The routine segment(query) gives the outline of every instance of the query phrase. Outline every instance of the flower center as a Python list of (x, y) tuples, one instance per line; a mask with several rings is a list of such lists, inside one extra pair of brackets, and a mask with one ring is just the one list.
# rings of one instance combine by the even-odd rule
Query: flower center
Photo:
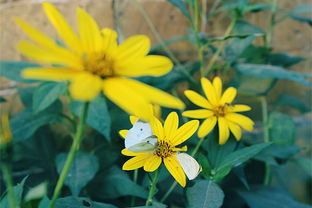
[(159, 141), (157, 146), (157, 150), (155, 152), (156, 155), (162, 158), (165, 158), (170, 156), (174, 153), (172, 149), (174, 148), (168, 143), (164, 141)]
[(102, 53), (93, 53), (86, 57), (83, 64), (85, 69), (93, 74), (102, 77), (100, 78), (104, 78), (109, 77), (114, 75), (114, 63), (112, 59), (108, 57), (107, 56), (106, 54)]
[(226, 113), (226, 105), (221, 105), (223, 106), (218, 106), (214, 107), (213, 111), (215, 116), (218, 117), (224, 117)]

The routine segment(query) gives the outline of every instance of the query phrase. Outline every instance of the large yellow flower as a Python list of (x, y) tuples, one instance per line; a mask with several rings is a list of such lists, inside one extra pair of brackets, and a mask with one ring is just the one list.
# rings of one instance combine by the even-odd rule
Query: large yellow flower
[(150, 103), (162, 105), (163, 106), (182, 109), (184, 105), (180, 100), (162, 91), (140, 82), (126, 77), (151, 76), (160, 76), (169, 72), (173, 66), (172, 62), (166, 57), (155, 55), (147, 55), (150, 49), (150, 40), (145, 35), (138, 35), (129, 38), (122, 43), (118, 45), (116, 32), (107, 28), (100, 30), (97, 24), (90, 15), (80, 8), (77, 9), (77, 21), (79, 34), (77, 35), (64, 19), (57, 9), (50, 3), (44, 2), (43, 7), (45, 12), (50, 21), (54, 26), (64, 45), (65, 46), (61, 46), (52, 39), (35, 28), (18, 18), (15, 19), (17, 23), (35, 44), (27, 41), (22, 41), (18, 43), (18, 48), (21, 53), (33, 60), (46, 65), (45, 67), (28, 69), (24, 70), (23, 75), (28, 78), (58, 81), (71, 81), (69, 89), (71, 94), (74, 99), (86, 101), (92, 100), (96, 96), (102, 91), (107, 97), (132, 115), (136, 115), (145, 120), (151, 118), (148, 107)]
[[(156, 148), (152, 151), (148, 152), (131, 152), (126, 149), (122, 149), (122, 154), (128, 156), (135, 156), (126, 162), (125, 162), (122, 168), (124, 170), (132, 170), (137, 169), (143, 167), (145, 171), (150, 172), (155, 171), (160, 166), (163, 160), (166, 167), (171, 174), (180, 185), (184, 187), (186, 184), (186, 180), (185, 171), (181, 165), (187, 166), (187, 164), (179, 158), (180, 155), (184, 157), (186, 156), (189, 161), (187, 162), (193, 162), (194, 160), (184, 153), (179, 153), (182, 151), (187, 151), (187, 147), (185, 146), (181, 148), (175, 147), (188, 139), (194, 134), (197, 129), (199, 125), (199, 121), (195, 120), (190, 121), (178, 128), (179, 121), (178, 116), (175, 112), (171, 112), (168, 116), (165, 121), (163, 126), (161, 122), (155, 117), (150, 123), (152, 130), (153, 134), (157, 137), (158, 140)], [(191, 170), (188, 167), (188, 171), (195, 172), (195, 174), (191, 174), (196, 177), (196, 172), (200, 172), (200, 166), (198, 165), (196, 170)], [(134, 123), (135, 119), (133, 116), (132, 123)], [(125, 132), (121, 135), (126, 135), (127, 132)]]
[(187, 90), (184, 92), (187, 98), (196, 105), (201, 107), (205, 109), (202, 109), (185, 111), (182, 115), (187, 117), (201, 119), (205, 119), (201, 125), (198, 132), (198, 136), (202, 138), (206, 136), (215, 126), (218, 122), (219, 134), (219, 144), (225, 144), (228, 139), (230, 135), (230, 131), (232, 132), (235, 138), (239, 141), (241, 138), (242, 132), (241, 127), (248, 131), (253, 131), (254, 122), (249, 118), (236, 112), (248, 111), (252, 108), (246, 105), (231, 105), (237, 93), (236, 89), (232, 87), (226, 89), (222, 95), (222, 83), (220, 77), (215, 77), (212, 83), (206, 78), (201, 78), (201, 84), (204, 92), (206, 96), (206, 98), (191, 90)]

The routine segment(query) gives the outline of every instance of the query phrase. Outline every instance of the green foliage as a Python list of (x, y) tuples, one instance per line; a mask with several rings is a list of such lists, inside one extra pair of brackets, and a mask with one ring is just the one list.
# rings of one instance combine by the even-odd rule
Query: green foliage
[(224, 194), (222, 190), (217, 184), (210, 180), (196, 180), (195, 185), (187, 189), (187, 196), (189, 203), (189, 207), (192, 208), (202, 207), (203, 208), (218, 208), (222, 206), (224, 197)]
[(0, 64), (0, 76), (4, 77), (17, 82), (28, 83), (33, 83), (37, 81), (26, 79), (25, 80), (22, 76), (21, 78), (21, 72), (26, 68), (39, 67), (39, 65), (26, 62), (16, 62), (4, 61), (6, 62), (1, 61)]
[(269, 117), (270, 135), (270, 140), (276, 144), (281, 145), (290, 145), (294, 144), (295, 136), (295, 126), (293, 121), (291, 117), (287, 115), (277, 112), (272, 112)]
[[(77, 152), (77, 153), (71, 167), (69, 172), (65, 180), (65, 184), (69, 187), (73, 196), (79, 196), (80, 191), (95, 175), (99, 168), (99, 163), (97, 158), (93, 155), (88, 153), (82, 152)], [(62, 153), (56, 156), (56, 165), (59, 175), (62, 170), (66, 160), (68, 154)]]
[(34, 113), (37, 113), (45, 109), (51, 105), (53, 103), (62, 95), (66, 92), (67, 87), (67, 83), (59, 82), (61, 83), (55, 82), (45, 82), (38, 86), (35, 90), (33, 97), (33, 109)]
[(277, 208), (290, 207), (302, 208), (306, 208), (310, 207), (310, 206), (302, 204), (294, 200), (294, 197), (285, 191), (281, 189), (272, 187), (253, 187), (251, 191), (245, 192), (247, 191), (240, 191), (238, 192), (240, 196), (244, 198), (250, 208), (262, 208), (273, 207)]
[(104, 175), (99, 182), (102, 185), (98, 186), (97, 190), (94, 190), (96, 196), (104, 199), (111, 198), (117, 198), (123, 196), (136, 196), (142, 198), (147, 198), (147, 190), (139, 185), (133, 182), (129, 177), (126, 172), (123, 171), (118, 168), (119, 167), (113, 166), (105, 173), (105, 177)]
[(169, 2), (180, 10), (182, 14), (183, 14), (187, 17), (189, 21), (191, 21), (191, 17), (189, 12), (186, 6), (186, 5), (183, 0), (168, 0), (168, 2)]
[[(22, 200), (22, 196), (24, 189), (24, 185), (28, 177), (26, 176), (22, 181), (13, 187), (14, 195), (15, 200), (16, 204), (21, 204)], [(0, 206), (0, 207), (5, 208), (9, 208), (8, 194), (6, 193), (1, 197)]]
[[(89, 125), (96, 130), (101, 134), (104, 135), (107, 140), (110, 141), (111, 135), (110, 137), (111, 125), (111, 120), (106, 101), (104, 97), (103, 96), (99, 96), (92, 101), (91, 102), (88, 110), (87, 123)], [(72, 103), (71, 108), (72, 111), (77, 117), (80, 111), (81, 113), (82, 104), (83, 103), (79, 102), (76, 101)]]
[(94, 202), (89, 199), (85, 198), (71, 197), (64, 197), (66, 198), (61, 198), (57, 200), (56, 204), (56, 208), (86, 208), (90, 207), (95, 208), (116, 208), (116, 206), (110, 204)]

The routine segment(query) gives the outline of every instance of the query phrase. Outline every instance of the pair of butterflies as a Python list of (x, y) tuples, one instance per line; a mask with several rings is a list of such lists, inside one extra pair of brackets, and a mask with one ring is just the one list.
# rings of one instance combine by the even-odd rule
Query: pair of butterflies
[[(131, 152), (151, 152), (157, 149), (157, 146), (158, 138), (153, 134), (152, 129), (149, 123), (139, 120), (134, 123), (133, 127), (129, 130), (125, 138), (125, 148)], [(177, 158), (180, 164), (189, 180), (192, 180), (197, 177), (197, 176), (201, 170), (201, 167), (195, 159), (189, 155), (185, 153), (178, 153)]]

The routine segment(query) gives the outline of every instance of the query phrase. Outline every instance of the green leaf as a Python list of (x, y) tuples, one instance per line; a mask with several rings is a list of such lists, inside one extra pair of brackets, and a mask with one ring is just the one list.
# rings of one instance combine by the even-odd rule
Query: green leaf
[(189, 20), (190, 22), (192, 18), (191, 17), (187, 8), (185, 4), (182, 0), (166, 0), (169, 2), (180, 10), (182, 14), (184, 14)]
[(295, 20), (300, 22), (307, 23), (311, 26), (312, 26), (312, 18), (311, 17), (301, 16), (291, 15), (291, 18)]
[[(99, 164), (98, 160), (96, 156), (88, 153), (81, 152), (77, 152), (77, 153), (73, 161), (72, 165), (66, 178), (64, 183), (69, 187), (73, 195), (74, 196), (78, 196), (80, 192), (80, 191), (89, 181), (93, 179), (99, 168)], [(68, 154), (62, 153), (56, 156), (56, 165), (58, 173), (60, 174), (62, 170), (66, 160)]]
[(53, 103), (62, 95), (66, 92), (67, 87), (67, 83), (65, 82), (47, 82), (40, 84), (35, 90), (33, 97), (33, 113), (37, 113), (45, 109), (51, 105)]
[(77, 197), (69, 196), (71, 197), (59, 198), (56, 202), (55, 208), (118, 208), (115, 206), (110, 204), (94, 202), (87, 198)]
[(21, 76), (21, 72), (26, 68), (35, 67), (39, 67), (40, 65), (30, 63), (26, 62), (14, 62), (7, 61), (3, 62), (0, 62), (0, 76), (7, 78), (14, 81), (25, 83), (33, 83), (38, 81), (36, 81), (22, 78)]
[[(24, 188), (25, 181), (27, 180), (28, 176), (27, 176), (25, 177), (24, 177), (22, 181), (13, 187), (13, 189), (16, 205), (21, 205), (22, 199), (22, 195)], [(8, 194), (5, 194), (3, 198), (1, 199), (0, 203), (0, 207), (5, 208), (9, 208)]]
[(224, 194), (222, 190), (217, 184), (210, 180), (196, 180), (195, 185), (187, 189), (186, 193), (189, 204), (189, 208), (218, 208), (222, 206), (224, 197)]
[(261, 144), (258, 144), (243, 148), (229, 154), (227, 156), (216, 169), (216, 172), (220, 172), (219, 171), (223, 172), (226, 170), (227, 172), (229, 168), (232, 168), (237, 166), (243, 163), (257, 155), (260, 152), (272, 144), (270, 143), (265, 143)]
[(266, 10), (270, 10), (271, 9), (271, 5), (260, 3), (255, 3), (257, 4), (253, 4), (246, 6), (245, 11), (246, 12), (258, 12)]
[(268, 60), (269, 64), (279, 66), (285, 67), (289, 67), (298, 63), (305, 60), (304, 58), (295, 56), (292, 56), (286, 53), (278, 53), (274, 54), (270, 54), (268, 57)]
[(36, 87), (28, 87), (26, 88), (17, 88), (18, 92), (20, 96), (20, 98), (23, 104), (26, 108), (28, 108), (32, 109), (33, 101), (33, 95), (35, 88)]
[(275, 109), (276, 108), (280, 106), (289, 106), (294, 108), (298, 110), (302, 113), (306, 113), (311, 111), (311, 107), (306, 103), (298, 97), (285, 93), (279, 97), (277, 102), (274, 105)]
[(40, 201), (38, 208), (47, 208), (50, 202), (49, 198), (46, 196)]
[(214, 169), (219, 166), (226, 157), (232, 152), (233, 152), (236, 145), (236, 143), (235, 139), (231, 137), (224, 145), (220, 145), (218, 144), (218, 140), (212, 135), (217, 133), (215, 132), (213, 132), (209, 138), (205, 140), (203, 145), (206, 150), (208, 153), (208, 159), (212, 169)]
[(312, 159), (309, 157), (301, 157), (299, 158), (294, 158), (293, 161), (298, 165), (311, 177), (312, 177), (312, 173), (311, 169), (312, 165)]
[(253, 77), (249, 77), (244, 75), (240, 75), (239, 78), (239, 85), (237, 89), (238, 89), (239, 93), (247, 95), (258, 95), (256, 96), (266, 95), (275, 85), (276, 81), (273, 79), (260, 79)]
[(295, 125), (291, 117), (285, 114), (278, 112), (271, 112), (269, 116), (269, 124), (270, 130), (269, 128), (270, 141), (274, 142), (275, 144), (282, 145), (290, 145), (294, 144), (295, 138)]
[(19, 141), (24, 140), (28, 138), (34, 134), (39, 127), (49, 124), (54, 123), (61, 121), (61, 117), (58, 115), (56, 111), (44, 111), (34, 115), (33, 112), (28, 109), (25, 110), (17, 114), (10, 120), (10, 124), (12, 131), (14, 141)]
[(238, 193), (247, 203), (249, 208), (267, 208), (271, 207), (278, 208), (309, 208), (310, 206), (295, 201), (294, 197), (287, 192), (279, 188), (271, 187), (255, 187), (250, 191), (238, 191)]
[(133, 182), (129, 177), (126, 172), (121, 170), (118, 167), (114, 166), (108, 170), (102, 178), (97, 185), (97, 189), (94, 194), (98, 197), (103, 199), (112, 198), (116, 198), (124, 196), (136, 196), (141, 198), (146, 199), (148, 194), (147, 190), (141, 186)]
[(297, 72), (286, 70), (283, 68), (276, 66), (269, 65), (253, 64), (241, 63), (235, 65), (234, 68), (243, 74), (249, 76), (259, 78), (265, 78), (269, 79), (269, 78), (273, 79), (273, 78), (277, 79), (281, 79), (294, 81), (301, 84), (309, 87), (312, 88), (312, 83), (305, 78), (309, 76), (309, 75), (297, 73)]
[(4, 98), (4, 97), (0, 96), (0, 103), (8, 101)]
[(234, 39), (229, 42), (225, 48), (225, 59), (230, 62), (234, 62), (244, 51), (248, 46), (252, 44), (252, 43), (260, 34), (264, 35), (265, 33), (264, 31), (257, 27), (253, 25), (246, 22), (240, 21), (235, 25), (233, 33), (236, 34), (258, 34), (256, 35), (250, 36), (244, 39)]
[(312, 4), (300, 4), (289, 13), (292, 15), (307, 14), (308, 14), (312, 13)]
[(25, 197), (25, 200), (26, 202), (29, 201), (42, 198), (43, 197), (47, 194), (47, 184), (48, 186), (47, 182), (44, 182), (40, 184), (35, 187), (31, 188), (27, 193)]
[(211, 178), (210, 177), (210, 173), (211, 169), (208, 159), (208, 158), (201, 153), (199, 153), (201, 152), (197, 153), (196, 158), (198, 162), (201, 166), (202, 168), (201, 175), (202, 175), (207, 179)]
[[(89, 125), (96, 130), (101, 134), (104, 135), (108, 142), (109, 141), (111, 140), (110, 132), (111, 134), (111, 118), (109, 113), (107, 104), (106, 99), (102, 96), (98, 96), (93, 100), (92, 100), (89, 106), (87, 118), (87, 124)], [(82, 102), (78, 102), (76, 101), (71, 104), (71, 110), (77, 117), (81, 111), (82, 106)]]

